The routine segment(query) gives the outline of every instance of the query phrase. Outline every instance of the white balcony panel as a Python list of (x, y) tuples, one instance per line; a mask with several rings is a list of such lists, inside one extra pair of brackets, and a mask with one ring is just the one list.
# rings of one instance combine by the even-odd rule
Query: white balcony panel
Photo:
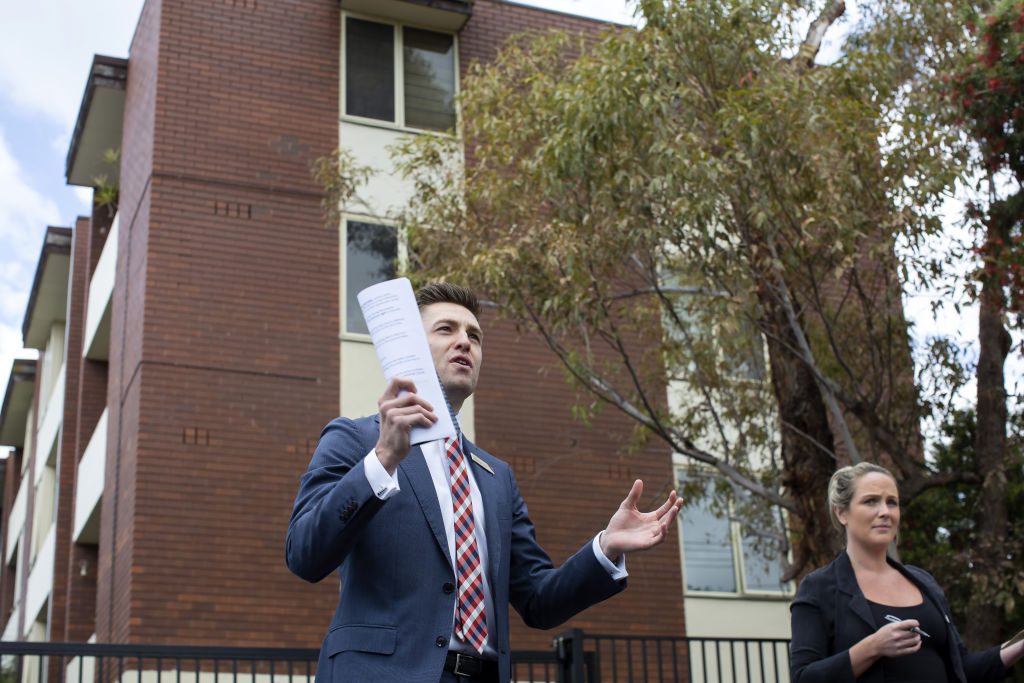
[(56, 440), (63, 420), (65, 375), (66, 365), (62, 363), (56, 383), (47, 403), (45, 411), (41, 419), (36, 450), (33, 485), (37, 485), (47, 464), (56, 465), (50, 461), (50, 454), (54, 453)]
[(83, 355), (87, 358), (95, 360), (107, 360), (109, 356), (110, 310), (115, 277), (119, 223), (119, 213), (114, 219), (90, 282), (83, 343)]
[(73, 539), (79, 543), (98, 543), (98, 526), (97, 521), (104, 484), (105, 475), (108, 417), (108, 411), (104, 410), (95, 428), (77, 469)]
[(55, 531), (56, 525), (52, 524), (37, 556), (29, 576), (26, 594), (24, 602), (26, 609), (26, 623), (37, 621), (41, 612), (52, 592), (55, 558)]
[(14, 607), (0, 639), (6, 642), (21, 640), (20, 634), (17, 627), (20, 617), (21, 604), (16, 604)]
[(14, 551), (24, 531), (26, 515), (26, 505), (28, 485), (27, 479), (23, 478), (14, 502), (8, 514), (8, 524), (4, 557), (5, 563), (10, 566)]

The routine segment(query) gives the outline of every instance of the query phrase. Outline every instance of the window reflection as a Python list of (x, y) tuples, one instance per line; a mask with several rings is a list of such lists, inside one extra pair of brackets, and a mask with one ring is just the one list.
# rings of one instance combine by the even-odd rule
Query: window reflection
[(454, 59), (454, 42), (452, 36), (425, 30), (405, 27), (403, 31), (404, 55), (404, 102), (405, 122), (407, 126), (439, 130), (445, 130), (455, 126), (454, 102), (455, 88)]
[(389, 121), (394, 121), (394, 29), (392, 25), (348, 17), (346, 21), (345, 50), (345, 111), (351, 115)]
[(727, 517), (716, 514), (710, 507), (711, 482), (708, 478), (682, 474), (679, 479), (696, 479), (703, 484), (703, 491), (687, 509), (682, 516), (686, 584), (689, 591), (733, 592), (737, 590), (731, 538), (730, 522)]
[(358, 293), (366, 287), (395, 277), (395, 265), (397, 257), (397, 235), (395, 227), (350, 220), (346, 224), (346, 262), (345, 266), (346, 304), (346, 332), (368, 334), (368, 330), (357, 300)]

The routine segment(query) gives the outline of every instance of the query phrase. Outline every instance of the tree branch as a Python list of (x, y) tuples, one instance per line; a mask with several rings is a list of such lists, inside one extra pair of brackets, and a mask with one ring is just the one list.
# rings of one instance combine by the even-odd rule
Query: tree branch
[(829, 27), (845, 12), (845, 0), (832, 0), (824, 9), (820, 15), (811, 23), (804, 40), (799, 49), (798, 59), (802, 65), (809, 67), (813, 65), (815, 58), (819, 51), (822, 40)]

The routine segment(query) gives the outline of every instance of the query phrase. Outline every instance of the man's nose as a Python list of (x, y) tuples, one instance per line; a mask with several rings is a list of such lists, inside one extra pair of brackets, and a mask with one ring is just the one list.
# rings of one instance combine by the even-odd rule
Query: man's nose
[(466, 349), (470, 348), (471, 344), (468, 332), (465, 330), (460, 330), (457, 334), (455, 340), (455, 347), (462, 349)]

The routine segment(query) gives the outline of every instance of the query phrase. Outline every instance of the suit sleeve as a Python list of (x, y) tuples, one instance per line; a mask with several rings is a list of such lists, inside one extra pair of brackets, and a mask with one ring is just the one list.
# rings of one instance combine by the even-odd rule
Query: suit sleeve
[(831, 652), (830, 635), (835, 630), (834, 617), (827, 605), (822, 604), (823, 600), (833, 600), (833, 590), (828, 590), (822, 577), (811, 573), (801, 581), (797, 594), (791, 606), (791, 634), (790, 667), (792, 683), (826, 683), (837, 682), (854, 683), (855, 679), (849, 654), (849, 649), (845, 648), (837, 652)]
[(553, 628), (563, 623), (579, 612), (623, 590), (626, 584), (625, 580), (615, 581), (594, 555), (590, 541), (556, 569), (548, 555), (536, 541), (535, 530), (513, 474), (508, 470), (513, 503), (511, 535), (509, 601), (529, 627), (542, 629)]
[(363, 468), (363, 460), (374, 444), (376, 436), (352, 420), (337, 418), (325, 427), (307, 471), (301, 478), (286, 537), (286, 563), (292, 572), (309, 582), (317, 582), (336, 570), (346, 557), (362, 529), (384, 503), (374, 495)]

